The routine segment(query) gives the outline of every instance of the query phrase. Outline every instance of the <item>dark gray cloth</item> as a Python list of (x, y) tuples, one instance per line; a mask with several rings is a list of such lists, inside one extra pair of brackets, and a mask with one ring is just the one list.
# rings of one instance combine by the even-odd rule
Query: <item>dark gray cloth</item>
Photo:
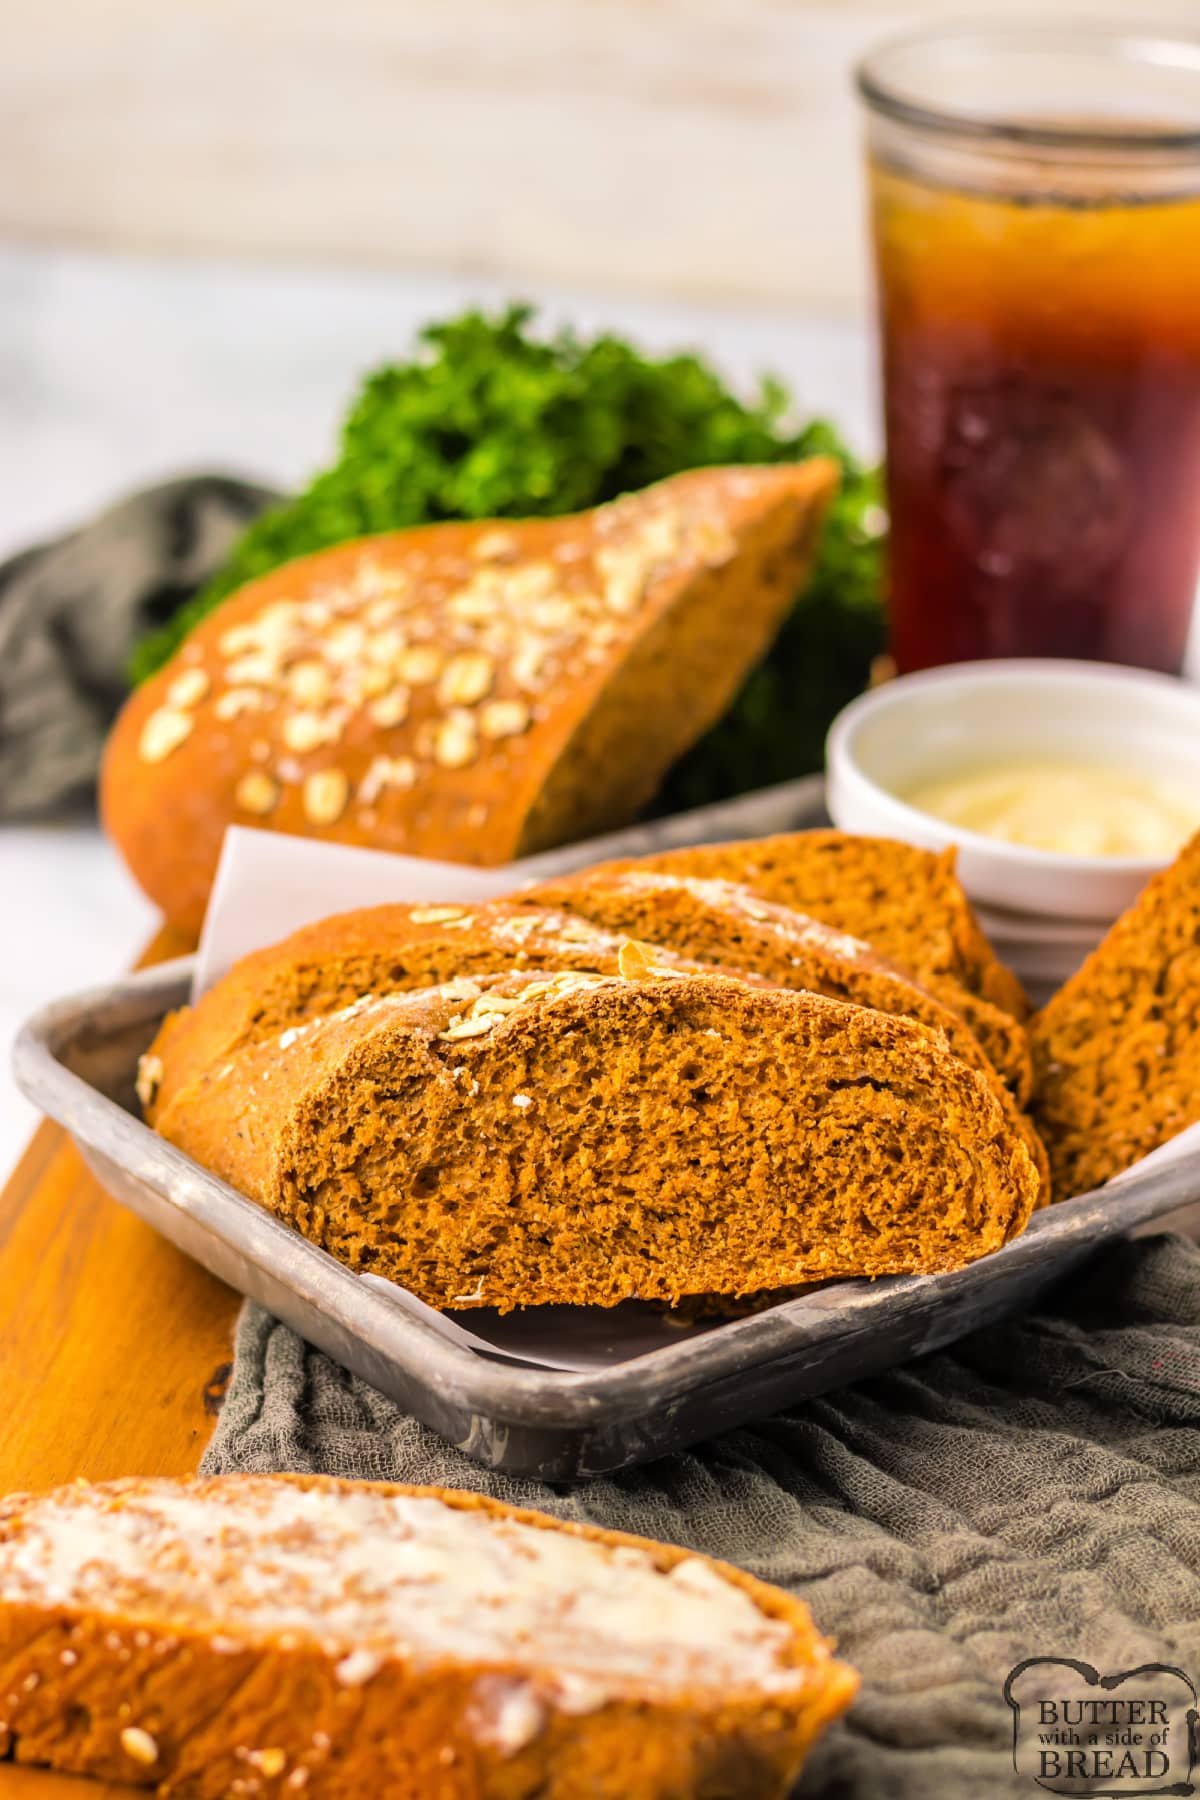
[(127, 668), (135, 643), (166, 620), (215, 572), (246, 523), (279, 497), (268, 488), (226, 477), (202, 475), (168, 482), (127, 499), (61, 540), (26, 551), (0, 566), (0, 819), (37, 816), (88, 796), (93, 789), (105, 734), (128, 689)]
[(242, 1312), (232, 1384), (204, 1466), (208, 1472), (297, 1470), (470, 1488), (552, 1513), (659, 1538), (722, 1557), (801, 1595), (864, 1679), (861, 1698), (815, 1752), (798, 1791), (808, 1800), (972, 1800), (1040, 1791), (1012, 1768), (1012, 1716), (1002, 1694), (1006, 1674), (1026, 1656), (1080, 1657), (1111, 1673), (1156, 1660), (1183, 1667), (1200, 1686), (1200, 1248), (1165, 1235), (1115, 1246), (1037, 1314), (979, 1332), (952, 1349), (680, 1455), (572, 1491), (487, 1473), (251, 1304)]

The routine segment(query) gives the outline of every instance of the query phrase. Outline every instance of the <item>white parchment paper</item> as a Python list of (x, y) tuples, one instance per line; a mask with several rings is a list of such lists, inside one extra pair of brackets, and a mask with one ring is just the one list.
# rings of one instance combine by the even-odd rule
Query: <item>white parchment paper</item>
[(751, 837), (801, 828), (824, 820), (822, 778), (811, 777), (491, 869), (380, 852), (241, 827), (227, 829), (196, 959), (192, 990), (193, 1001), (224, 975), (238, 958), (332, 914), (382, 903), (472, 903), (605, 860), (739, 837)]
[[(734, 1322), (715, 1317), (683, 1325), (653, 1305), (632, 1300), (611, 1308), (572, 1306), (531, 1307), (503, 1315), (490, 1308), (455, 1312), (437, 1312), (402, 1287), (369, 1273), (359, 1278), (402, 1308), (425, 1321), (448, 1340), (474, 1350), (541, 1367), (576, 1372), (612, 1367), (689, 1338), (727, 1328)], [(780, 1299), (796, 1297), (794, 1290)]]

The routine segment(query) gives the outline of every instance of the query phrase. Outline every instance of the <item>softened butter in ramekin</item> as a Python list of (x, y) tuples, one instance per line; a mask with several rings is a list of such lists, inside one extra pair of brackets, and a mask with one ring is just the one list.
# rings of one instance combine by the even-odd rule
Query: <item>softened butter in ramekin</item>
[(1200, 825), (1200, 781), (1117, 767), (1109, 763), (1060, 758), (993, 761), (912, 786), (899, 795), (908, 805), (957, 827), (995, 839), (1063, 855), (1170, 860)]

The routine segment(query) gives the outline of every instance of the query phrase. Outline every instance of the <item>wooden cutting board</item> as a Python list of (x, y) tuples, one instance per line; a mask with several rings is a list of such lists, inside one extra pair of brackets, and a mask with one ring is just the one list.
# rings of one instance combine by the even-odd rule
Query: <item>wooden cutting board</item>
[[(61, 1127), (42, 1124), (0, 1199), (0, 1493), (41, 1488), (82, 1477), (99, 1480), (128, 1475), (178, 1475), (195, 1472), (211, 1431), (230, 1368), (233, 1324), (240, 1298), (108, 1197), (87, 1171)], [(96, 1800), (147, 1792), (0, 1765), (0, 1797), (10, 1800)], [(145, 958), (158, 961), (188, 948), (163, 933)]]

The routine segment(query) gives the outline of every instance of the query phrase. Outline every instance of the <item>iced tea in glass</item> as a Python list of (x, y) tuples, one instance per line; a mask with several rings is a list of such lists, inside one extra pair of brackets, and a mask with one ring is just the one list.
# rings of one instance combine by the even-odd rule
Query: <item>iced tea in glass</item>
[(881, 50), (859, 70), (869, 110), (869, 169), (879, 297), (891, 531), (890, 596), (893, 651), (900, 670), (989, 656), (1042, 655), (1095, 658), (1179, 672), (1200, 571), (1200, 41), (1131, 38), (1114, 31), (1003, 29), (912, 39)]

